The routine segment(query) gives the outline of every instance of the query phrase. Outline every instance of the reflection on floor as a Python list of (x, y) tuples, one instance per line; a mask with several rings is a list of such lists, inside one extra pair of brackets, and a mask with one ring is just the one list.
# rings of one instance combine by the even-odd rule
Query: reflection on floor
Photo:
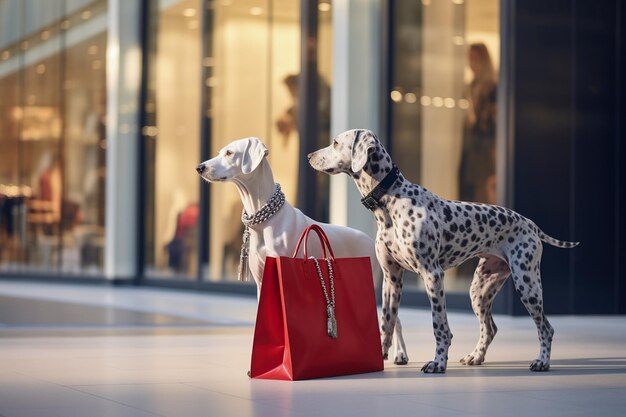
[(551, 372), (543, 374), (531, 374), (526, 368), (537, 352), (536, 332), (530, 318), (495, 317), (500, 330), (482, 367), (463, 367), (457, 360), (473, 349), (478, 333), (476, 318), (469, 314), (449, 314), (454, 338), (448, 372), (444, 375), (422, 375), (418, 370), (435, 350), (429, 311), (404, 309), (401, 313), (411, 362), (404, 368), (387, 363), (385, 372), (295, 383), (247, 379), (256, 306), (256, 299), (150, 289), (6, 282), (0, 281), (0, 417), (191, 416), (371, 416), (390, 415), (449, 416), (623, 416), (626, 403), (626, 321), (623, 317), (551, 317), (556, 332)]
[(19, 327), (96, 327), (100, 326), (113, 327), (140, 326), (169, 326), (206, 324), (206, 322), (155, 313), (150, 313), (119, 308), (103, 307), (84, 305), (74, 303), (25, 298), (0, 296), (0, 326)]

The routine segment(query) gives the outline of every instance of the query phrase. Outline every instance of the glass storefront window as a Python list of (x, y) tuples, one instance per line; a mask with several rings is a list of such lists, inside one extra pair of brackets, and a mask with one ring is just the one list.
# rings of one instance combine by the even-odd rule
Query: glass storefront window
[[(495, 0), (460, 0), (440, 1), (428, 0), (414, 1), (402, 0), (396, 2), (391, 21), (393, 68), (389, 97), (391, 108), (391, 146), (394, 159), (406, 177), (447, 199), (496, 203), (495, 136), (497, 73), (499, 57), (499, 3)], [(446, 287), (454, 292), (468, 290), (475, 265), (472, 261), (446, 273)], [(413, 274), (406, 274), (407, 284), (422, 286), (421, 280)]]
[[(276, 181), (280, 183), (288, 201), (295, 202), (297, 191), (299, 138), (297, 121), (298, 111), (298, 80), (300, 64), (300, 12), (298, 2), (243, 0), (244, 1), (216, 3), (213, 15), (213, 55), (203, 58), (211, 64), (212, 74), (206, 81), (209, 86), (211, 129), (211, 144), (210, 155), (214, 155), (224, 146), (236, 139), (252, 136), (260, 137), (270, 151), (268, 159)], [(202, 276), (209, 280), (236, 279), (242, 239), (243, 226), (241, 222), (242, 204), (234, 184), (212, 184), (211, 189), (211, 199), (209, 225), (209, 262)]]
[[(217, 154), (220, 149), (234, 140), (252, 136), (259, 137), (270, 150), (269, 159), (275, 180), (280, 184), (288, 200), (296, 206), (299, 162), (298, 106), (299, 102), (301, 25), (299, 2), (246, 0), (236, 1), (178, 0), (151, 0), (149, 10), (147, 88), (144, 110), (143, 140), (146, 176), (144, 184), (145, 210), (144, 254), (146, 276), (155, 278), (220, 281), (236, 279), (243, 228), (241, 220), (242, 204), (234, 184), (203, 184), (193, 170), (198, 163)], [(320, 146), (327, 143), (330, 120), (331, 38), (331, 3), (323, 0), (319, 8), (319, 98)], [(322, 182), (316, 217), (326, 220), (328, 187)], [(207, 230), (199, 230), (203, 215), (207, 216)], [(203, 202), (199, 200), (205, 189), (210, 196)], [(199, 211), (206, 204), (206, 215)], [(206, 249), (201, 247), (206, 237)]]
[(44, 2), (36, 0), (7, 0), (0, 3), (0, 103), (0, 249), (0, 271), (61, 272), (101, 275), (104, 249), (104, 162), (105, 134), (104, 130), (107, 0), (53, 0)]
[(147, 97), (144, 107), (146, 122), (142, 129), (145, 151), (146, 178), (145, 257), (145, 272), (148, 277), (173, 277), (192, 280), (197, 276), (199, 193), (198, 178), (194, 170), (200, 158), (201, 43), (201, 18), (204, 3), (199, 0), (155, 0), (150, 2), (149, 44), (146, 51), (149, 55)]

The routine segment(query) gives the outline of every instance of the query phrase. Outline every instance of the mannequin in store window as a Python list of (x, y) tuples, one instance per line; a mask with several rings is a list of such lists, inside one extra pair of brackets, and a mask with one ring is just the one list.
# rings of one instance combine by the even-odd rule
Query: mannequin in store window
[(276, 121), (276, 126), (278, 131), (286, 142), (292, 132), (297, 130), (298, 97), (298, 75), (292, 74), (284, 78), (283, 82), (289, 93), (292, 103), (279, 117)]
[(61, 218), (61, 200), (62, 196), (61, 191), (62, 183), (60, 166), (58, 158), (50, 158), (47, 156), (43, 159), (50, 159), (49, 165), (40, 174), (38, 182), (39, 182), (39, 193), (38, 198), (43, 202), (48, 202), (45, 206), (42, 205), (40, 209), (48, 214), (45, 219), (45, 223), (58, 224)]
[(496, 114), (496, 102), (497, 80), (496, 75), (490, 55), (484, 43), (475, 43), (470, 45), (468, 57), (470, 68), (473, 74), (473, 78), (467, 89), (467, 97), (469, 105), (465, 122), (459, 176), (459, 200), (481, 202), (496, 204), (496, 173), (495, 150)]
[(63, 199), (62, 190), (63, 184), (60, 163), (58, 157), (50, 157), (49, 155), (43, 158), (44, 167), (49, 159), (51, 161), (45, 169), (40, 174), (38, 179), (39, 191), (35, 201), (31, 201), (31, 223), (39, 224), (43, 226), (43, 231), (47, 234), (54, 234), (60, 231), (71, 230), (74, 226), (82, 221), (82, 212), (78, 203), (67, 198)]
[[(298, 128), (298, 106), (299, 96), (298, 92), (299, 84), (299, 74), (290, 74), (285, 77), (283, 82), (289, 92), (292, 103), (279, 117), (276, 121), (276, 126), (278, 131), (282, 136), (286, 143), (292, 132), (296, 132)], [(324, 135), (325, 140), (320, 146), (326, 146), (328, 141), (328, 133), (330, 126), (330, 87), (323, 77), (318, 76), (318, 116), (320, 135)]]
[(168, 253), (168, 266), (175, 271), (184, 273), (188, 272), (190, 256), (196, 243), (197, 223), (199, 212), (199, 205), (196, 203), (191, 203), (178, 213), (176, 219), (176, 223), (174, 235), (172, 239), (166, 246)]
[[(285, 149), (290, 148), (289, 139), (293, 133), (298, 134), (299, 74), (289, 74), (282, 80), (289, 92), (292, 104), (282, 113), (276, 121), (276, 127), (283, 139), (283, 144)], [(318, 75), (317, 100), (318, 135), (316, 148), (324, 147), (328, 145), (330, 138), (330, 115), (331, 87), (322, 75)], [(330, 176), (317, 176), (316, 180), (318, 189), (315, 212), (315, 217), (321, 221), (328, 221), (328, 194), (326, 191), (330, 180)], [(283, 182), (284, 190), (294, 189), (289, 184), (284, 178), (297, 178), (297, 164), (294, 164), (295, 171), (290, 175), (286, 175), (282, 172), (280, 167), (275, 167), (277, 178), (282, 176)], [(297, 147), (293, 148), (297, 155)], [(291, 197), (287, 191), (288, 198)]]

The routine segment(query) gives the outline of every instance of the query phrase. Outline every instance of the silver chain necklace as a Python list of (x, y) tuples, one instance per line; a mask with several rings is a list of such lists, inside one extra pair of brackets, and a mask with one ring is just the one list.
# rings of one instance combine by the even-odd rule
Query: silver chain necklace
[(337, 329), (337, 323), (335, 315), (335, 302), (334, 281), (334, 277), (332, 265), (330, 258), (326, 258), (329, 274), (331, 297), (329, 298), (325, 282), (317, 259), (311, 256), (309, 259), (313, 260), (316, 266), (321, 285), (325, 298), (326, 302), (327, 324), (327, 335), (335, 340), (338, 336)]
[(246, 213), (245, 209), (243, 209), (241, 219), (244, 225), (243, 242), (240, 255), (240, 261), (238, 269), (238, 279), (241, 281), (248, 281), (250, 272), (249, 267), (250, 227), (265, 222), (280, 210), (284, 204), (285, 200), (285, 196), (281, 189), (280, 184), (276, 183), (276, 187), (275, 191), (267, 203), (253, 215), (251, 216)]

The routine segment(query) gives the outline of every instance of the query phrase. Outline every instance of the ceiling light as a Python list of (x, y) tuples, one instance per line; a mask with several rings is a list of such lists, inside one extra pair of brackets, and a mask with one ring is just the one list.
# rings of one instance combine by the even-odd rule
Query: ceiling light
[(87, 20), (91, 18), (92, 14), (90, 10), (86, 10), (82, 12), (81, 17), (83, 20)]
[(196, 15), (196, 9), (192, 8), (187, 8), (183, 10), (182, 14), (186, 17), (192, 17)]
[(465, 44), (465, 41), (463, 36), (454, 36), (453, 39), (453, 43), (458, 46), (461, 46)]
[(396, 90), (392, 90), (390, 94), (390, 97), (392, 101), (396, 102), (400, 102), (402, 99), (402, 94), (400, 91)]
[(96, 45), (90, 45), (87, 50), (87, 53), (90, 55), (94, 55), (98, 53), (98, 46)]
[(327, 2), (320, 2), (318, 6), (318, 10), (321, 12), (327, 12), (331, 10), (331, 4)]
[(36, 66), (36, 72), (38, 75), (42, 75), (44, 74), (46, 70), (46, 66), (44, 64), (40, 64)]
[(47, 30), (43, 30), (45, 31), (42, 31), (40, 36), (41, 40), (48, 40), (50, 36), (50, 32)]
[(11, 56), (11, 55), (10, 51), (6, 50), (2, 52), (1, 56), (2, 60), (8, 60)]
[(20, 107), (14, 107), (11, 113), (11, 116), (16, 120), (21, 120), (23, 117), (23, 109)]

